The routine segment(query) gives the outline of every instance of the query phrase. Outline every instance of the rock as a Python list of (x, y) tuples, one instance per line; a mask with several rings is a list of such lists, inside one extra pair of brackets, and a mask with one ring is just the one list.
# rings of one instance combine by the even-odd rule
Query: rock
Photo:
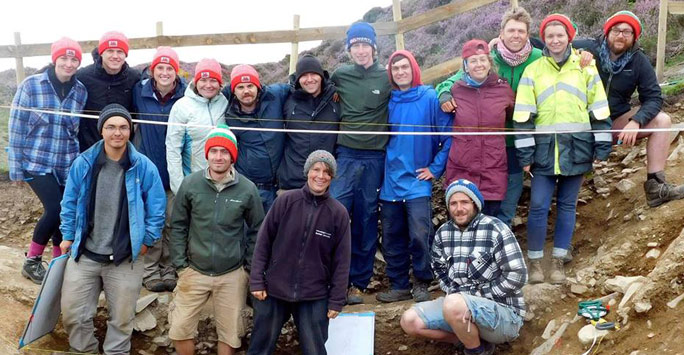
[(659, 243), (655, 242), (649, 242), (647, 245), (647, 247), (651, 248), (655, 248), (659, 246)]
[(627, 215), (623, 216), (623, 221), (628, 221), (632, 219), (633, 217), (632, 213), (628, 213)]
[(609, 300), (608, 304), (610, 307), (614, 307), (617, 302), (615, 299), (610, 299), (610, 302)]
[(647, 336), (649, 339), (655, 337), (655, 333), (652, 332), (647, 335)]
[(136, 315), (134, 321), (134, 328), (136, 331), (143, 332), (155, 328), (157, 325), (157, 321), (153, 314), (151, 313), (149, 309), (145, 309)]
[(605, 220), (606, 222), (613, 218), (614, 216), (615, 209), (611, 209), (608, 215)]
[(140, 298), (139, 298), (136, 304), (136, 313), (139, 313), (153, 302), (158, 299), (158, 294), (156, 293), (152, 293)]
[(625, 293), (623, 297), (618, 306), (618, 310), (619, 310), (624, 307), (629, 300), (638, 289), (642, 287), (644, 283), (642, 282), (636, 282), (631, 284)]
[(610, 189), (608, 188), (597, 188), (596, 191), (598, 194), (608, 194), (610, 191)]
[(677, 307), (678, 303), (684, 299), (684, 294), (682, 294), (680, 295), (674, 299), (668, 302), (667, 305), (668, 307), (673, 309)]
[(647, 320), (647, 329), (651, 329), (652, 328), (652, 324), (651, 320)]
[(648, 251), (645, 256), (646, 259), (657, 259), (660, 255), (660, 250), (656, 249), (652, 249)]
[(635, 158), (639, 155), (640, 151), (640, 147), (633, 147), (626, 157), (622, 160), (620, 164), (626, 167), (627, 166), (632, 163)]
[(515, 227), (519, 226), (523, 224), (523, 221), (521, 217), (517, 216), (515, 217), (514, 217), (512, 221), (512, 225)]
[(551, 319), (553, 320), (549, 321), (542, 335), (542, 337), (544, 340), (548, 340), (552, 335), (552, 333), (555, 329), (556, 323), (555, 319)]
[(640, 302), (637, 302), (634, 304), (634, 308), (637, 313), (644, 313), (649, 311), (652, 307), (651, 303), (649, 302), (644, 301)]
[(581, 328), (577, 335), (579, 339), (582, 344), (587, 345), (592, 343), (595, 337), (600, 338), (608, 334), (608, 330), (600, 330), (596, 329), (592, 324), (588, 324)]
[(607, 184), (604, 178), (599, 175), (595, 175), (593, 178), (593, 182), (595, 187), (600, 188), (606, 187), (607, 185)]
[(610, 291), (617, 292), (624, 294), (628, 291), (627, 290), (632, 283), (638, 282), (642, 282), (646, 281), (646, 278), (642, 276), (624, 277), (626, 276), (618, 276), (611, 279), (606, 280), (605, 285), (606, 289)]
[(572, 284), (570, 288), (570, 291), (575, 294), (580, 294), (580, 295), (585, 293), (589, 290), (588, 289), (586, 286), (578, 284)]
[(530, 309), (544, 310), (550, 305), (558, 301), (563, 293), (563, 286), (559, 285), (553, 285), (549, 283), (542, 283), (538, 284), (528, 284), (523, 287), (523, 293), (525, 302)]
[(549, 353), (553, 350), (556, 345), (558, 341), (562, 336), (566, 330), (570, 323), (565, 321), (554, 334), (547, 340), (539, 346), (537, 348), (533, 349), (530, 355), (545, 355)]
[(525, 315), (524, 320), (528, 322), (531, 321), (535, 318), (535, 313), (531, 311), (527, 311)]
[(634, 182), (628, 179), (623, 179), (616, 184), (616, 189), (622, 193), (626, 193), (630, 190), (634, 188), (636, 185)]
[(157, 301), (161, 304), (168, 304), (169, 302), (169, 295), (167, 294), (161, 294), (163, 295), (159, 295), (159, 298), (158, 296)]
[(399, 352), (400, 351), (404, 351), (408, 350), (408, 347), (406, 345), (402, 345), (398, 347)]
[(171, 341), (168, 336), (169, 335), (163, 335), (153, 339), (152, 342), (156, 345), (162, 347), (168, 347), (171, 345)]

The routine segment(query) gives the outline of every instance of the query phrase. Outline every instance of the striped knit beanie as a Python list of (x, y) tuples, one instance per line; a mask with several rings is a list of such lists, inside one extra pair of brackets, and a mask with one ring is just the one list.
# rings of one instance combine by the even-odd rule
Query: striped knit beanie
[(237, 145), (237, 141), (236, 137), (232, 132), (227, 125), (221, 124), (211, 130), (208, 136), (205, 145), (205, 158), (208, 158), (208, 153), (211, 148), (216, 146), (223, 147), (227, 149), (231, 155), (233, 165), (236, 161), (238, 156)]
[(446, 192), (446, 200), (447, 208), (449, 205), (449, 201), (452, 195), (457, 192), (461, 192), (467, 195), (474, 202), (478, 209), (478, 211), (482, 211), (484, 204), (484, 199), (477, 186), (472, 182), (466, 179), (459, 179), (454, 181), (447, 187)]
[(638, 39), (642, 31), (642, 24), (638, 17), (633, 13), (629, 11), (619, 11), (607, 19), (604, 25), (604, 35), (607, 37), (612, 27), (620, 23), (626, 23), (631, 26), (634, 31), (635, 40), (639, 40)]

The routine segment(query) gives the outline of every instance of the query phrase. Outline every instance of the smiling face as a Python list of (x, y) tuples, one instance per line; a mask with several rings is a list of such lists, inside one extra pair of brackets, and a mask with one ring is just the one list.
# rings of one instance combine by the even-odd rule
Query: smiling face
[(116, 48), (109, 48), (101, 54), (102, 59), (103, 67), (107, 73), (111, 75), (119, 73), (123, 66), (125, 62), (126, 58), (126, 54), (122, 49)]
[(131, 128), (127, 119), (120, 116), (112, 116), (106, 120), (102, 128), (102, 134), (105, 146), (106, 146), (115, 150), (123, 149), (130, 138), (130, 130)]
[(216, 146), (210, 148), (207, 154), (207, 160), (210, 171), (219, 175), (225, 173), (229, 170), (232, 165), (232, 157), (230, 154), (229, 150), (224, 147)]
[(550, 22), (544, 30), (544, 40), (545, 44), (548, 49), (550, 54), (555, 57), (560, 56), (564, 54), (567, 48), (569, 42), (569, 38), (566, 30), (564, 26), (558, 22)]
[(528, 27), (524, 22), (519, 21), (511, 19), (506, 23), (501, 31), (500, 36), (504, 44), (508, 50), (515, 53), (523, 49), (529, 38)]
[(170, 64), (158, 63), (154, 68), (153, 73), (153, 77), (155, 81), (158, 86), (167, 87), (172, 86), (175, 81), (177, 76), (174, 68)]
[(373, 48), (370, 44), (363, 42), (357, 42), (352, 45), (349, 50), (352, 59), (354, 63), (363, 67), (367, 69), (372, 65), (374, 61), (373, 56)]
[(309, 73), (305, 73), (300, 77), (298, 81), (303, 90), (308, 93), (315, 97), (321, 93), (322, 79), (320, 75), (316, 73), (310, 72)]
[(400, 90), (404, 91), (410, 89), (412, 85), (413, 77), (413, 73), (410, 62), (408, 58), (403, 58), (391, 64), (390, 68), (392, 76), (394, 83), (398, 86)]
[(456, 225), (462, 228), (467, 227), (472, 220), (478, 213), (477, 208), (473, 201), (465, 193), (457, 192), (450, 196), (448, 208), (450, 215)]
[(314, 195), (321, 195), (325, 193), (328, 189), (330, 185), (332, 178), (329, 167), (325, 163), (321, 162), (317, 162), (312, 165), (307, 174), (307, 184), (311, 193)]
[(252, 109), (256, 106), (256, 100), (258, 92), (258, 87), (254, 84), (250, 82), (246, 83), (241, 83), (235, 86), (234, 90), (234, 94), (243, 108)]
[(470, 76), (475, 80), (480, 82), (487, 78), (488, 75), (491, 68), (491, 64), (490, 59), (488, 54), (476, 54), (467, 58), (466, 62), (467, 64), (467, 71)]
[(220, 85), (219, 81), (210, 77), (205, 78), (201, 78), (197, 81), (196, 85), (197, 91), (199, 95), (207, 99), (211, 99), (219, 93)]
[(80, 64), (80, 61), (76, 57), (72, 56), (59, 56), (55, 62), (55, 73), (57, 77), (61, 82), (65, 82), (69, 81), (76, 71)]
[(614, 55), (619, 56), (630, 49), (634, 45), (635, 37), (633, 28), (629, 24), (625, 23), (619, 23), (612, 27), (608, 33), (608, 37), (607, 39), (609, 47), (611, 51)]

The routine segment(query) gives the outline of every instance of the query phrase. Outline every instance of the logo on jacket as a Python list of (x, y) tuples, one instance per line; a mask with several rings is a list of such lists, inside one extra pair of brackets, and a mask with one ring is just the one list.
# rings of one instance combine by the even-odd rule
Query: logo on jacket
[(159, 61), (161, 62), (159, 63), (165, 63), (170, 64), (170, 59), (167, 57), (162, 56)]
[(242, 200), (230, 199), (229, 200), (231, 202), (240, 203), (244, 202)]
[(316, 229), (315, 231), (315, 235), (323, 237), (330, 239), (331, 237), (331, 233), (330, 233)]
[(210, 73), (207, 71), (203, 71), (205, 72), (201, 72), (200, 77), (201, 78), (208, 78), (210, 77)]
[(70, 56), (75, 57), (76, 55), (76, 54), (75, 50), (69, 49), (68, 48), (65, 52), (65, 56)]
[(118, 41), (116, 40), (109, 40), (108, 42), (108, 46), (111, 47), (118, 47)]
[(380, 94), (380, 90), (379, 89), (375, 89), (370, 91), (373, 92), (371, 93), (378, 95)]

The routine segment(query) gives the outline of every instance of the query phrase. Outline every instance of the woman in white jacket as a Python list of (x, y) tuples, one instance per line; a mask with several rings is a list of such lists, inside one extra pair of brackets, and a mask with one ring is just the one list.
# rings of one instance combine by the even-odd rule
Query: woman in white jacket
[[(186, 89), (185, 96), (176, 102), (170, 112), (166, 139), (167, 163), (170, 180), (170, 188), (175, 195), (185, 175), (207, 168), (207, 164), (204, 153), (204, 146), (207, 136), (213, 127), (224, 122), (223, 116), (228, 103), (227, 99), (221, 93), (221, 87), (223, 83), (221, 68), (220, 64), (214, 59), (203, 59), (196, 65), (194, 80)], [(190, 163), (183, 164), (183, 156), (190, 157)], [(184, 149), (190, 150), (189, 154), (182, 155)], [(189, 167), (190, 171), (184, 171), (184, 167)], [(186, 125), (176, 125), (175, 123), (188, 124)]]

